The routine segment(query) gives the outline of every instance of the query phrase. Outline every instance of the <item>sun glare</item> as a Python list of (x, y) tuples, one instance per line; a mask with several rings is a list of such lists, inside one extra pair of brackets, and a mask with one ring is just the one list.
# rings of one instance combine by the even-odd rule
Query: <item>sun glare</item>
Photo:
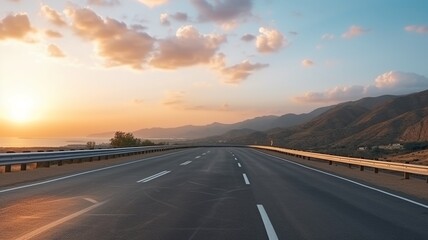
[(30, 121), (34, 119), (35, 110), (35, 106), (34, 99), (33, 100), (30, 96), (22, 95), (17, 95), (8, 99), (8, 111), (7, 115), (10, 120), (17, 123), (25, 123)]

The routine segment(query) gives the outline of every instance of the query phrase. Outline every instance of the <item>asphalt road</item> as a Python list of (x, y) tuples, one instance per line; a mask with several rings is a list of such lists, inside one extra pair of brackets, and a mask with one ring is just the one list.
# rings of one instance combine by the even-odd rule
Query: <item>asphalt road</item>
[(251, 149), (237, 148), (195, 148), (90, 171), (11, 187), (0, 188), (0, 239), (210, 239), (398, 239), (428, 239), (428, 203), (391, 193), (316, 170)]

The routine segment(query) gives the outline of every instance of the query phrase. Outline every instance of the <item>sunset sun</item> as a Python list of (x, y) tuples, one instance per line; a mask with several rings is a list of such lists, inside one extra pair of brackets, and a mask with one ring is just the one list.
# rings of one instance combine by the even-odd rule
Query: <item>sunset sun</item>
[(8, 102), (8, 113), (7, 115), (9, 119), (10, 120), (17, 123), (25, 123), (30, 121), (34, 119), (35, 117), (35, 104), (34, 99), (29, 96), (21, 95), (18, 95), (11, 97)]

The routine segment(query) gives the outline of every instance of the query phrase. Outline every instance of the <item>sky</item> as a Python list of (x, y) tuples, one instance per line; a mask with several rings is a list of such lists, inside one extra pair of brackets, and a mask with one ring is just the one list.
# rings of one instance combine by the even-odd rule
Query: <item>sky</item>
[(133, 131), (143, 128), (209, 124), (213, 122), (232, 123), (259, 116), (309, 112), (319, 107), (362, 98), (391, 94), (406, 94), (428, 89), (428, 1), (410, 0), (406, 1), (392, 0), (332, 0), (320, 1), (298, 0), (46, 0), (0, 0), (0, 137), (74, 137), (103, 132), (118, 131)]

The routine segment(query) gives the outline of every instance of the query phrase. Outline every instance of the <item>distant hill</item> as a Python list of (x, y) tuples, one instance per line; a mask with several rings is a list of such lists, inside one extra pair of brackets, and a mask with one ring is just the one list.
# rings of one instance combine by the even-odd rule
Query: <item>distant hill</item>
[[(214, 123), (208, 125), (198, 126), (189, 125), (172, 128), (145, 128), (137, 130), (133, 132), (134, 136), (145, 139), (179, 139), (188, 140), (204, 138), (214, 136), (221, 135), (233, 130), (239, 130), (243, 129), (257, 131), (266, 131), (275, 128), (286, 128), (291, 127), (308, 122), (331, 108), (331, 106), (327, 107), (319, 108), (309, 113), (299, 114), (293, 114), (291, 113), (280, 116), (272, 116), (274, 115), (257, 117), (232, 124)], [(114, 135), (114, 132), (106, 132), (104, 133), (92, 134), (88, 137), (110, 137)], [(228, 138), (232, 137), (230, 134)]]
[(373, 146), (401, 142), (428, 141), (428, 90), (421, 92), (403, 96), (386, 96), (366, 98), (356, 101), (346, 102), (330, 107), (325, 111), (305, 123), (288, 127), (274, 128), (268, 131), (243, 133), (239, 136), (231, 137), (227, 134), (213, 138), (209, 138), (202, 140), (210, 142), (218, 140), (231, 143), (250, 144), (264, 144), (268, 145), (273, 141), (274, 145), (293, 148), (312, 149), (337, 148), (356, 148), (359, 146)]
[(328, 110), (328, 106), (323, 108), (317, 109), (309, 113), (301, 114), (287, 114), (280, 116), (266, 116), (258, 117), (233, 124), (213, 123), (208, 125), (196, 126), (191, 125), (173, 128), (151, 128), (141, 129), (133, 132), (136, 137), (143, 138), (158, 138), (191, 139), (196, 139), (205, 138), (211, 136), (221, 135), (227, 133), (228, 131), (244, 129), (256, 131), (265, 131), (274, 128), (283, 128), (292, 127), (309, 121), (320, 114)]

